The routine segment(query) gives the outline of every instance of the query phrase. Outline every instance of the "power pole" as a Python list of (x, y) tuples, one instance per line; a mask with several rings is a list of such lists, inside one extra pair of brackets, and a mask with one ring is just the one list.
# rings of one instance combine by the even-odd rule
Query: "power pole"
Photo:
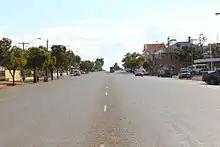
[(22, 44), (23, 50), (25, 50), (25, 45), (28, 45), (30, 43), (20, 42), (17, 44)]
[[(44, 82), (48, 82), (48, 71), (46, 67), (45, 72)], [(48, 43), (49, 45), (49, 40), (47, 38), (46, 43), (46, 47), (48, 52), (49, 47)]]
[[(28, 45), (30, 43), (20, 42), (17, 44), (22, 44), (23, 51), (25, 51), (25, 45)], [(23, 69), (21, 70), (22, 76), (23, 83), (25, 80), (25, 70)]]
[(49, 40), (47, 38), (46, 44), (47, 52), (49, 48), (49, 47), (48, 43), (49, 45)]

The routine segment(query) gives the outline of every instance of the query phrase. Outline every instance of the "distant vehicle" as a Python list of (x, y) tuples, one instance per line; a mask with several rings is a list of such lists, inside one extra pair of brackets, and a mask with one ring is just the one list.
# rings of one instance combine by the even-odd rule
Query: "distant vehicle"
[(145, 70), (143, 71), (143, 75), (149, 75), (149, 72)]
[(188, 66), (188, 68), (192, 70), (193, 74), (197, 74), (195, 75), (199, 74), (200, 70), (205, 69), (207, 69), (209, 67), (205, 64), (195, 64), (191, 66)]
[(209, 70), (208, 68), (204, 68), (200, 70), (199, 73), (200, 74), (207, 74)]
[(181, 70), (179, 73), (179, 79), (185, 79), (183, 78), (190, 79), (192, 78), (192, 75), (190, 71), (191, 70), (184, 69), (186, 70)]
[(76, 76), (80, 76), (81, 74), (80, 70), (72, 70), (71, 75)]
[(85, 71), (81, 70), (80, 69), (81, 74), (85, 74)]
[(110, 73), (114, 73), (115, 72), (114, 67), (110, 67)]
[(207, 84), (214, 85), (218, 85), (220, 82), (220, 69), (216, 69), (215, 71), (211, 71), (203, 75), (202, 80), (203, 81), (207, 83)]
[(139, 76), (143, 77), (144, 73), (142, 69), (138, 69), (134, 70), (134, 72), (135, 76)]
[(173, 73), (172, 70), (166, 69), (160, 69), (158, 72), (158, 77), (168, 77), (172, 78)]

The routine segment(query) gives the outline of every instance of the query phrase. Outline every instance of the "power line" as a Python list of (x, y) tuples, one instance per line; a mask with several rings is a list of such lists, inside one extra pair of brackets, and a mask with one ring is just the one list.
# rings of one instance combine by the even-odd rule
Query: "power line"
[(17, 44), (22, 44), (23, 50), (25, 50), (25, 45), (29, 44), (31, 43), (20, 42)]

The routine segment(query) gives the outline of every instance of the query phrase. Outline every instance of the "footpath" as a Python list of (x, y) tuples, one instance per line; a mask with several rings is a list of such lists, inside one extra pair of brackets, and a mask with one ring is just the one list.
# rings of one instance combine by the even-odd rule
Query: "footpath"
[[(25, 81), (24, 82), (22, 81), (15, 81), (15, 86), (19, 86), (27, 84), (33, 84), (33, 77), (26, 77)], [(11, 87), (13, 87), (12, 82), (13, 81), (0, 81), (0, 89)], [(41, 77), (37, 83), (45, 82), (44, 81), (44, 77)], [(48, 81), (49, 83), (51, 80), (51, 78), (49, 78)], [(64, 78), (62, 76), (61, 75), (60, 79)], [(54, 81), (55, 80), (58, 78), (54, 77)]]

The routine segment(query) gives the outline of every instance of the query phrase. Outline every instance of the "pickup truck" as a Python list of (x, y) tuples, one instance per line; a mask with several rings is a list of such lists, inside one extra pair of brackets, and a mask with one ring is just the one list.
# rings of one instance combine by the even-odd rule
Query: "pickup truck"
[(220, 82), (220, 69), (216, 69), (218, 70), (207, 72), (209, 73), (203, 74), (202, 81), (203, 81), (210, 85), (218, 85)]

